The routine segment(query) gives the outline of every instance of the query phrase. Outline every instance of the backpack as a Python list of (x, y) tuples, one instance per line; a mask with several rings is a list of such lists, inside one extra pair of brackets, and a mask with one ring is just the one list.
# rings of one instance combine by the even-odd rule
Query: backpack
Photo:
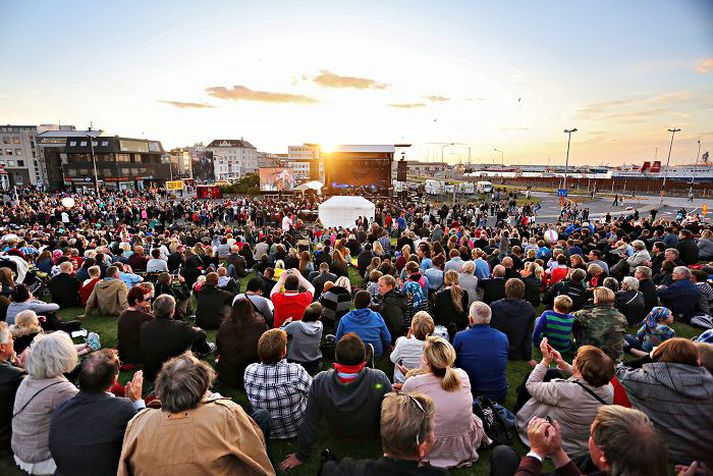
[(480, 396), (473, 400), (473, 412), (482, 422), (485, 433), (492, 440), (495, 445), (510, 445), (512, 438), (512, 434), (510, 429), (514, 427), (514, 415), (508, 410), (487, 398), (488, 397)]

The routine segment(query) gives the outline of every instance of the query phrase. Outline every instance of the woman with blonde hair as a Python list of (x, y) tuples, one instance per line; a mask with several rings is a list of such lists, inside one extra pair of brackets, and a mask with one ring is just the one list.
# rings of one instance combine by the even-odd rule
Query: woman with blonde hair
[(342, 253), (336, 248), (332, 254), (332, 261), (330, 267), (330, 271), (334, 274), (338, 276), (343, 276), (348, 277), (347, 263)]
[(463, 290), (459, 284), (459, 276), (457, 272), (453, 270), (449, 270), (444, 275), (444, 288), (436, 294), (434, 312), (434, 322), (438, 325), (443, 325), (448, 329), (451, 340), (457, 331), (464, 330), (468, 324), (468, 303), (469, 299), (468, 294)]
[(393, 381), (396, 383), (403, 383), (406, 371), (420, 367), (424, 347), (427, 337), (433, 334), (435, 328), (434, 321), (427, 312), (421, 311), (415, 314), (411, 322), (411, 326), (406, 336), (401, 336), (397, 338), (394, 349), (390, 355), (390, 360), (395, 364)]
[(372, 249), (372, 251), (375, 256), (380, 258), (384, 256), (384, 251), (383, 247), (379, 241), (377, 240), (378, 241), (374, 241)]
[(440, 337), (431, 336), (426, 338), (420, 368), (408, 372), (402, 390), (407, 393), (420, 392), (432, 398), (435, 406), (435, 442), (428, 455), (431, 465), (439, 467), (450, 468), (470, 466), (478, 460), (478, 449), (482, 443), (489, 444), (490, 440), (485, 434), (481, 420), (472, 412), (472, 397), (469, 377), (465, 371), (453, 367), (456, 357), (456, 352), (449, 342)]

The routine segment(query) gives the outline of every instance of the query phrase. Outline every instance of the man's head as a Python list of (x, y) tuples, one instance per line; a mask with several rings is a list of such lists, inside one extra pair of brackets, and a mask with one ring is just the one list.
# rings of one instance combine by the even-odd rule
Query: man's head
[(8, 324), (4, 321), (0, 321), (0, 361), (4, 361), (10, 359), (14, 354), (14, 340), (11, 332), (10, 332)]
[(270, 329), (262, 334), (258, 342), (258, 355), (262, 363), (274, 365), (281, 361), (287, 354), (287, 336), (286, 332), (280, 329)]
[(354, 304), (356, 309), (362, 309), (366, 308), (370, 305), (371, 301), (371, 297), (370, 293), (364, 290), (361, 290), (356, 293), (354, 300)]
[(600, 286), (595, 288), (593, 292), (593, 300), (595, 305), (613, 305), (615, 301), (615, 293), (610, 289), (606, 287)]
[(680, 255), (679, 251), (675, 248), (667, 248), (664, 253), (664, 255), (665, 261), (669, 261), (674, 262), (678, 259)]
[(634, 276), (637, 280), (642, 281), (649, 279), (651, 279), (652, 275), (652, 269), (646, 266), (636, 266)]
[(98, 394), (109, 390), (116, 380), (119, 374), (120, 364), (117, 351), (114, 349), (101, 349), (96, 352), (94, 352), (84, 359), (81, 365), (78, 380), (81, 391)]
[(491, 309), (489, 305), (481, 301), (477, 301), (470, 305), (469, 314), (469, 325), (489, 324), (491, 320), (492, 314)]
[(291, 273), (289, 273), (286, 278), (284, 282), (284, 287), (286, 291), (298, 291), (299, 289), (299, 280), (297, 276)]
[(639, 410), (631, 409), (616, 405), (602, 405), (598, 410), (590, 429), (589, 448), (592, 461), (599, 470), (615, 475), (634, 474), (644, 474), (654, 476), (663, 476), (668, 474), (666, 452), (665, 446), (659, 434), (647, 416)]
[(319, 266), (319, 269), (321, 273), (328, 273), (329, 271), (329, 264), (325, 262), (321, 262)]
[(261, 280), (257, 278), (253, 278), (249, 280), (246, 288), (246, 292), (250, 292), (260, 294), (262, 293), (262, 289)]
[(206, 280), (205, 284), (211, 286), (217, 286), (217, 285), (219, 281), (219, 277), (218, 273), (214, 272), (211, 272), (206, 275)]
[(425, 458), (432, 447), (435, 440), (435, 426), (434, 422), (435, 406), (432, 399), (425, 394), (415, 393), (410, 394), (391, 392), (384, 397), (381, 412), (381, 431), (382, 447), (384, 454), (398, 460), (411, 460), (420, 461)]
[(507, 256), (509, 257), (504, 257), (501, 262), (503, 266), (507, 269), (508, 268), (512, 268), (514, 264), (514, 263), (511, 257)]
[(59, 269), (61, 274), (62, 273), (67, 274), (71, 274), (73, 270), (73, 265), (71, 261), (68, 261), (61, 263)]
[(687, 267), (683, 266), (677, 266), (673, 269), (672, 278), (674, 281), (691, 280), (691, 271)]
[(379, 279), (379, 294), (383, 296), (390, 291), (395, 288), (395, 280), (393, 276), (387, 274), (383, 276)]
[(586, 382), (595, 387), (599, 387), (608, 384), (614, 375), (614, 366), (610, 357), (599, 348), (591, 345), (585, 345), (580, 347), (573, 361), (573, 368)]
[(346, 333), (337, 343), (335, 353), (335, 359), (339, 364), (348, 365), (357, 365), (366, 361), (366, 348), (361, 338), (356, 333)]
[(119, 268), (115, 266), (109, 266), (106, 271), (106, 277), (109, 278), (115, 279), (119, 279)]
[(154, 314), (156, 318), (171, 319), (173, 318), (175, 312), (176, 302), (174, 297), (170, 295), (164, 294), (159, 296), (154, 300), (153, 304), (153, 308)]
[(502, 265), (496, 265), (493, 269), (493, 270), (492, 274), (494, 278), (500, 278), (504, 277), (506, 270), (504, 266)]
[(171, 413), (183, 412), (198, 407), (203, 397), (211, 386), (215, 376), (214, 370), (206, 363), (196, 358), (189, 351), (164, 363), (156, 379), (155, 386), (155, 391), (162, 404), (161, 410)]
[(505, 294), (508, 299), (514, 299), (519, 300), (524, 298), (525, 292), (525, 285), (523, 281), (518, 278), (509, 278), (505, 284)]

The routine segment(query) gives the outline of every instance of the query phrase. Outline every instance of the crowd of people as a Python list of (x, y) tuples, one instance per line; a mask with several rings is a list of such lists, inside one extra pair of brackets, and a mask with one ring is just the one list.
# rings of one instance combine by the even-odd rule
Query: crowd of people
[[(316, 219), (317, 196), (271, 198), (247, 197), (205, 201), (171, 200), (164, 191), (104, 193), (101, 197), (74, 195), (72, 207), (62, 206), (63, 196), (26, 190), (13, 202), (0, 203), (0, 453), (28, 474), (274, 474), (316, 459), (314, 445), (381, 439), (383, 457), (367, 461), (325, 451), (321, 459), (322, 475), (448, 474), (449, 469), (478, 465), (483, 449), (491, 447), (490, 467), (493, 474), (539, 475), (548, 457), (559, 474), (664, 475), (674, 463), (681, 474), (703, 474), (713, 469), (713, 349), (713, 289), (709, 283), (713, 245), (711, 228), (696, 216), (680, 215), (674, 220), (633, 215), (591, 221), (572, 206), (553, 224), (539, 223), (532, 202), (519, 206), (513, 194), (453, 206), (379, 198), (374, 219), (361, 218), (348, 228), (325, 228)], [(116, 323), (116, 348), (103, 348), (98, 334), (85, 332), (93, 315), (112, 316)], [(267, 455), (270, 440), (293, 440), (296, 452), (277, 462)], [(529, 362), (531, 369), (516, 388), (507, 382), (514, 361)], [(216, 378), (222, 387), (245, 393), (248, 404), (242, 405), (213, 390)], [(695, 340), (675, 335), (676, 322), (701, 327)], [(62, 310), (82, 307), (75, 320), (61, 319)], [(509, 433), (516, 435), (529, 450), (519, 455)]]

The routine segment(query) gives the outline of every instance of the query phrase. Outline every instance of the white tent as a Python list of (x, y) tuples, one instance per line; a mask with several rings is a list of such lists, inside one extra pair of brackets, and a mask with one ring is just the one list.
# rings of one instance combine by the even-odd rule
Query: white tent
[(299, 191), (304, 192), (308, 190), (313, 190), (317, 192), (317, 193), (321, 193), (321, 189), (325, 186), (321, 182), (317, 181), (310, 181), (302, 184), (296, 187), (295, 187), (294, 191)]
[(375, 205), (371, 202), (360, 196), (334, 196), (319, 205), (319, 210), (318, 214), (321, 222), (325, 227), (336, 227), (351, 228), (355, 226), (355, 222), (360, 216), (368, 218), (370, 222), (374, 220), (375, 212)]

